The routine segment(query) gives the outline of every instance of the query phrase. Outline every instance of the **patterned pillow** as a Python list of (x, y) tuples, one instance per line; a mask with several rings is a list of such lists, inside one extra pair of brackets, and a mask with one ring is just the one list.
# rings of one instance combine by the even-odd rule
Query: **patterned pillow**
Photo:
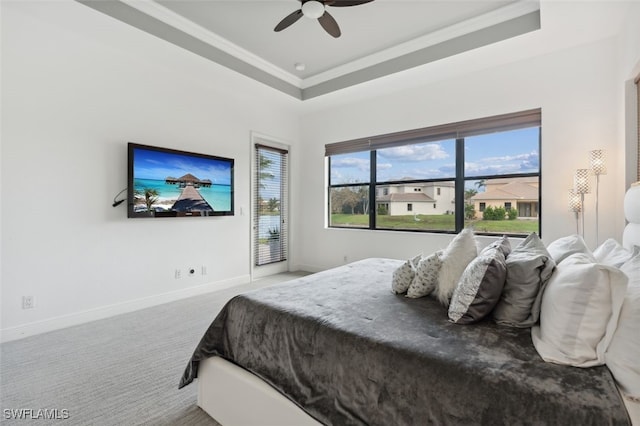
[(438, 276), (442, 263), (441, 257), (443, 252), (442, 250), (436, 252), (429, 256), (424, 258), (419, 262), (414, 279), (408, 289), (407, 293), (407, 297), (412, 298), (416, 298), (423, 297), (431, 293), (436, 288)]
[(469, 324), (479, 321), (490, 313), (499, 301), (505, 282), (507, 273), (505, 257), (500, 247), (485, 248), (465, 269), (451, 299), (448, 312), (449, 318), (452, 322), (460, 324)]
[(406, 292), (411, 284), (414, 278), (416, 273), (416, 269), (421, 259), (422, 255), (418, 255), (408, 260), (401, 266), (393, 272), (392, 285), (392, 291), (397, 294), (401, 294)]

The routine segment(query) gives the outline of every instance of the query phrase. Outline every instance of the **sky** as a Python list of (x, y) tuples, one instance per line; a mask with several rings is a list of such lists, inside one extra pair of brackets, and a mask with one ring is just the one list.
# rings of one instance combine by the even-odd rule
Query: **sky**
[[(465, 138), (465, 177), (519, 173), (535, 173), (539, 171), (539, 131), (537, 127), (470, 137)], [(455, 140), (444, 141), (402, 146), (377, 150), (377, 182), (407, 179), (434, 179), (455, 177)], [(369, 182), (369, 152), (356, 153), (331, 156), (331, 184)]]
[(163, 152), (139, 148), (135, 148), (134, 177), (137, 179), (147, 179), (164, 180), (168, 177), (178, 178), (189, 173), (202, 180), (209, 179), (213, 184), (224, 185), (230, 185), (232, 176), (230, 163), (226, 161), (217, 159)]

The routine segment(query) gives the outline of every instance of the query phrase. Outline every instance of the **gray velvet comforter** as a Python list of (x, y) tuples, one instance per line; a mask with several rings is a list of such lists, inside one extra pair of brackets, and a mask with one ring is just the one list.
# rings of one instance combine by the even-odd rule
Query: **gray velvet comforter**
[(235, 297), (223, 309), (205, 333), (183, 375), (180, 387), (186, 386), (196, 377), (199, 361), (211, 356), (220, 356), (241, 366), (265, 380), (320, 422), (333, 425), (420, 425), (433, 424), (466, 425), (596, 425), (631, 424), (607, 367), (583, 369), (544, 363), (532, 345), (529, 329), (506, 328), (487, 321), (472, 325), (456, 325), (448, 321), (446, 310), (432, 298), (410, 299), (390, 291), (392, 271), (403, 262), (389, 259), (369, 259), (362, 261)]

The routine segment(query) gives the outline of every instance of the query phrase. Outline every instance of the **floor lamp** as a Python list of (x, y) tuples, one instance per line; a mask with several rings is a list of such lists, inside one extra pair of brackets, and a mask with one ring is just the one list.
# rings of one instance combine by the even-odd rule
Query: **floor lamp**
[(574, 176), (574, 191), (580, 195), (581, 207), (582, 236), (584, 240), (585, 223), (584, 218), (584, 194), (588, 193), (590, 192), (589, 181), (589, 169), (577, 169)]
[(604, 150), (591, 150), (590, 153), (590, 165), (592, 173), (596, 176), (596, 190), (595, 209), (596, 231), (596, 248), (599, 244), (598, 233), (599, 229), (598, 220), (598, 210), (599, 188), (599, 176), (606, 173), (605, 154)]
[(573, 212), (575, 216), (576, 224), (576, 234), (580, 234), (579, 227), (579, 214), (582, 210), (582, 204), (581, 195), (574, 191), (574, 189), (569, 189), (569, 210)]

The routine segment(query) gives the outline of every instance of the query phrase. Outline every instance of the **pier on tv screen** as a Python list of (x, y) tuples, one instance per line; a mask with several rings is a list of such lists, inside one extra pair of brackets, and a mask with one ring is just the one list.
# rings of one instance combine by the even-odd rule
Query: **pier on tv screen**
[(161, 217), (216, 216), (234, 215), (233, 191), (234, 159), (137, 144), (129, 142), (128, 149), (128, 217), (138, 218)]

